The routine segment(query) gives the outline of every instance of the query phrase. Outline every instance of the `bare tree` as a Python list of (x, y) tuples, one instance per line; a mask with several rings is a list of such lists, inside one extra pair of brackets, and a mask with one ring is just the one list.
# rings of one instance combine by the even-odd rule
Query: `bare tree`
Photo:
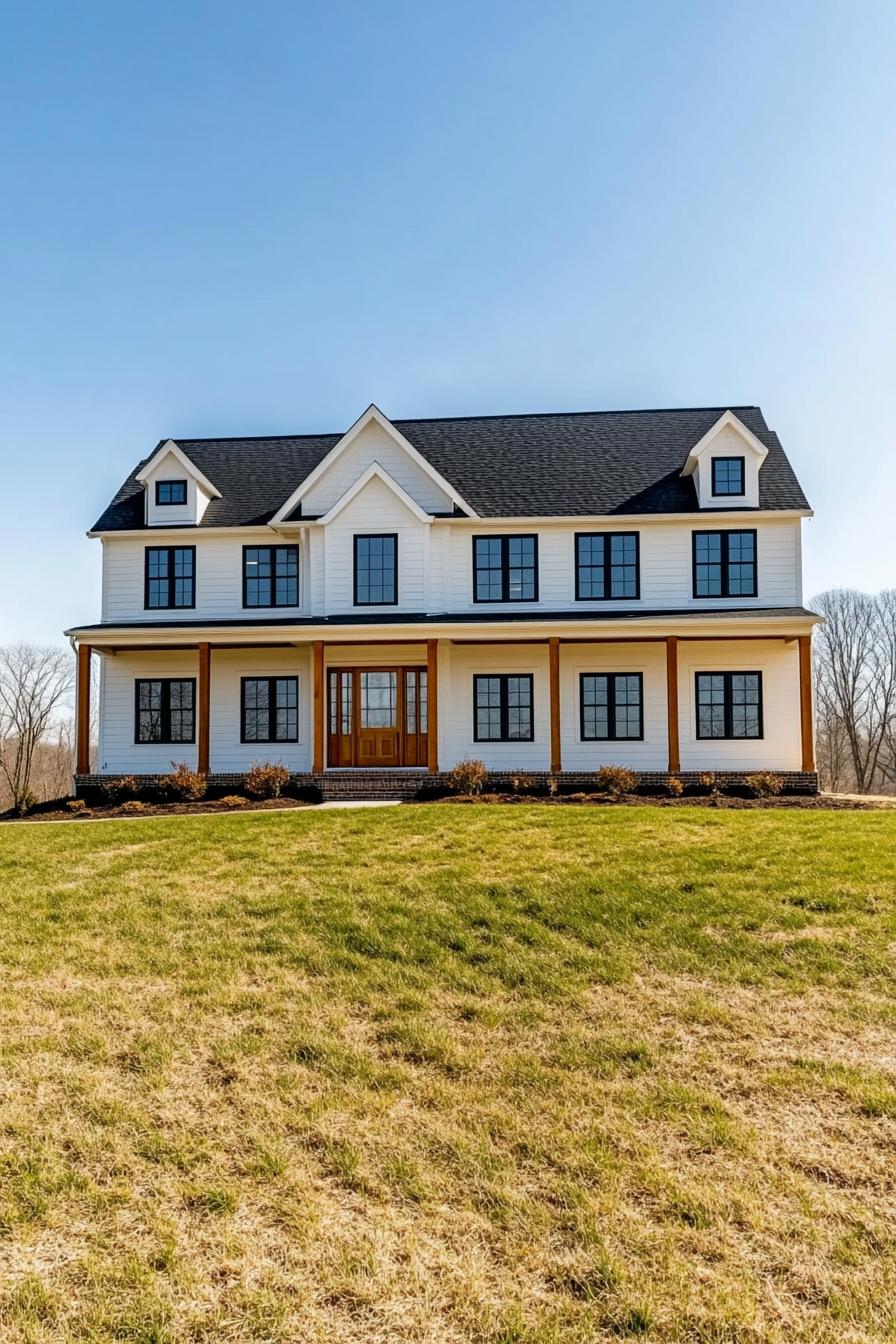
[(21, 643), (0, 649), (0, 771), (8, 787), (13, 806), (20, 812), (27, 810), (32, 797), (32, 779), (37, 754), (58, 722), (72, 686), (73, 668), (70, 655), (62, 649)]

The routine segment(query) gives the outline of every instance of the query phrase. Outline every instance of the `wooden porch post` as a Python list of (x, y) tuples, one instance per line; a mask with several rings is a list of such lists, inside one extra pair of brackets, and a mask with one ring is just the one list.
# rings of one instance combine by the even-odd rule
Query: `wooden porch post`
[(199, 773), (205, 775), (209, 774), (210, 743), (210, 643), (201, 641), (199, 645), (198, 690), (198, 732), (197, 767)]
[(438, 756), (438, 639), (428, 639), (427, 644), (427, 766), (429, 773), (434, 774), (439, 771)]
[(91, 645), (80, 643), (77, 650), (76, 700), (76, 775), (81, 776), (89, 774), (90, 766), (90, 711)]
[(324, 710), (325, 706), (324, 687), (324, 642), (316, 639), (313, 643), (313, 743), (312, 770), (314, 774), (322, 774), (324, 767)]
[(562, 766), (560, 703), (559, 651), (559, 638), (551, 637), (548, 642), (549, 650), (550, 723), (551, 745), (551, 774), (560, 773)]
[(670, 636), (666, 640), (667, 702), (668, 748), (668, 770), (670, 774), (677, 774), (680, 770), (678, 675), (678, 638)]
[(798, 637), (799, 654), (802, 766), (803, 772), (814, 773), (816, 768), (814, 743), (812, 672), (812, 642), (811, 635), (802, 635)]

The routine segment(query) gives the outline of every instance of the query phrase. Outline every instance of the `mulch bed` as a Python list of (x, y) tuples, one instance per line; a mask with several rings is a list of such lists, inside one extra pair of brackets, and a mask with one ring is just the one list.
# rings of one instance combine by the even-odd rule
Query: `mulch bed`
[(308, 801), (282, 796), (278, 798), (260, 800), (250, 799), (241, 805), (228, 804), (220, 800), (205, 800), (194, 802), (146, 803), (145, 810), (138, 813), (128, 811), (126, 807), (98, 805), (81, 812), (71, 812), (65, 805), (52, 807), (44, 806), (22, 817), (10, 811), (0, 814), (0, 821), (28, 821), (33, 822), (99, 819), (197, 814), (235, 813), (280, 809), (296, 809), (309, 807)]
[(483, 793), (477, 796), (467, 795), (448, 796), (434, 801), (446, 804), (459, 805), (477, 803), (510, 804), (541, 804), (549, 806), (611, 806), (618, 805), (670, 808), (694, 806), (728, 810), (778, 809), (839, 811), (844, 810), (886, 810), (896, 807), (896, 797), (890, 802), (823, 795), (790, 795), (760, 798), (725, 795), (685, 795), (677, 798), (654, 795), (626, 794), (614, 799), (605, 794), (575, 794), (553, 797), (498, 793)]

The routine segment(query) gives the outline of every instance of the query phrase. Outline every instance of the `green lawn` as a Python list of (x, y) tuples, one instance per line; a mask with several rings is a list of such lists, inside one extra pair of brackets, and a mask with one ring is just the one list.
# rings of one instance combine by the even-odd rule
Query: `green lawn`
[(484, 806), (477, 805), (6, 827), (0, 833), (0, 1340), (224, 1341), (543, 1344), (632, 1337), (695, 1344), (896, 1339), (896, 814)]

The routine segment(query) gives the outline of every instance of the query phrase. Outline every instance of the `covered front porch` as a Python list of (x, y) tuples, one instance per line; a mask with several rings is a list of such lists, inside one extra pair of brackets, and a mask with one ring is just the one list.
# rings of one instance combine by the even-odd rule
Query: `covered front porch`
[[(346, 792), (374, 789), (406, 776), (406, 790), (418, 788), (422, 777), (438, 778), (464, 757), (480, 757), (495, 776), (521, 773), (580, 779), (607, 762), (626, 764), (647, 780), (711, 770), (730, 776), (764, 768), (811, 781), (815, 772), (811, 671), (811, 627), (806, 620), (758, 616), (749, 620), (711, 621), (688, 616), (665, 622), (665, 633), (628, 621), (612, 633), (607, 624), (540, 630), (531, 622), (479, 624), (405, 622), (398, 628), (343, 626), (311, 630), (169, 626), (163, 630), (135, 626), (77, 631), (77, 781), (115, 775), (155, 776), (167, 772), (171, 758), (186, 759), (210, 779), (238, 779), (255, 759), (282, 760), (296, 777), (328, 782)], [(757, 741), (702, 741), (695, 722), (694, 681), (697, 671), (760, 668), (764, 686), (763, 731)], [(195, 684), (193, 733), (183, 742), (139, 743), (134, 726), (134, 688), (138, 679), (178, 677)], [(583, 717), (583, 678), (622, 677), (639, 678), (639, 731), (627, 738), (589, 739)], [(256, 739), (246, 728), (246, 683), (260, 680), (294, 680), (296, 729), (288, 740)], [(527, 684), (529, 729), (515, 739), (500, 735), (483, 739), (479, 690), (509, 677)], [(94, 653), (100, 658), (99, 753), (94, 771), (90, 760), (90, 666)]]

